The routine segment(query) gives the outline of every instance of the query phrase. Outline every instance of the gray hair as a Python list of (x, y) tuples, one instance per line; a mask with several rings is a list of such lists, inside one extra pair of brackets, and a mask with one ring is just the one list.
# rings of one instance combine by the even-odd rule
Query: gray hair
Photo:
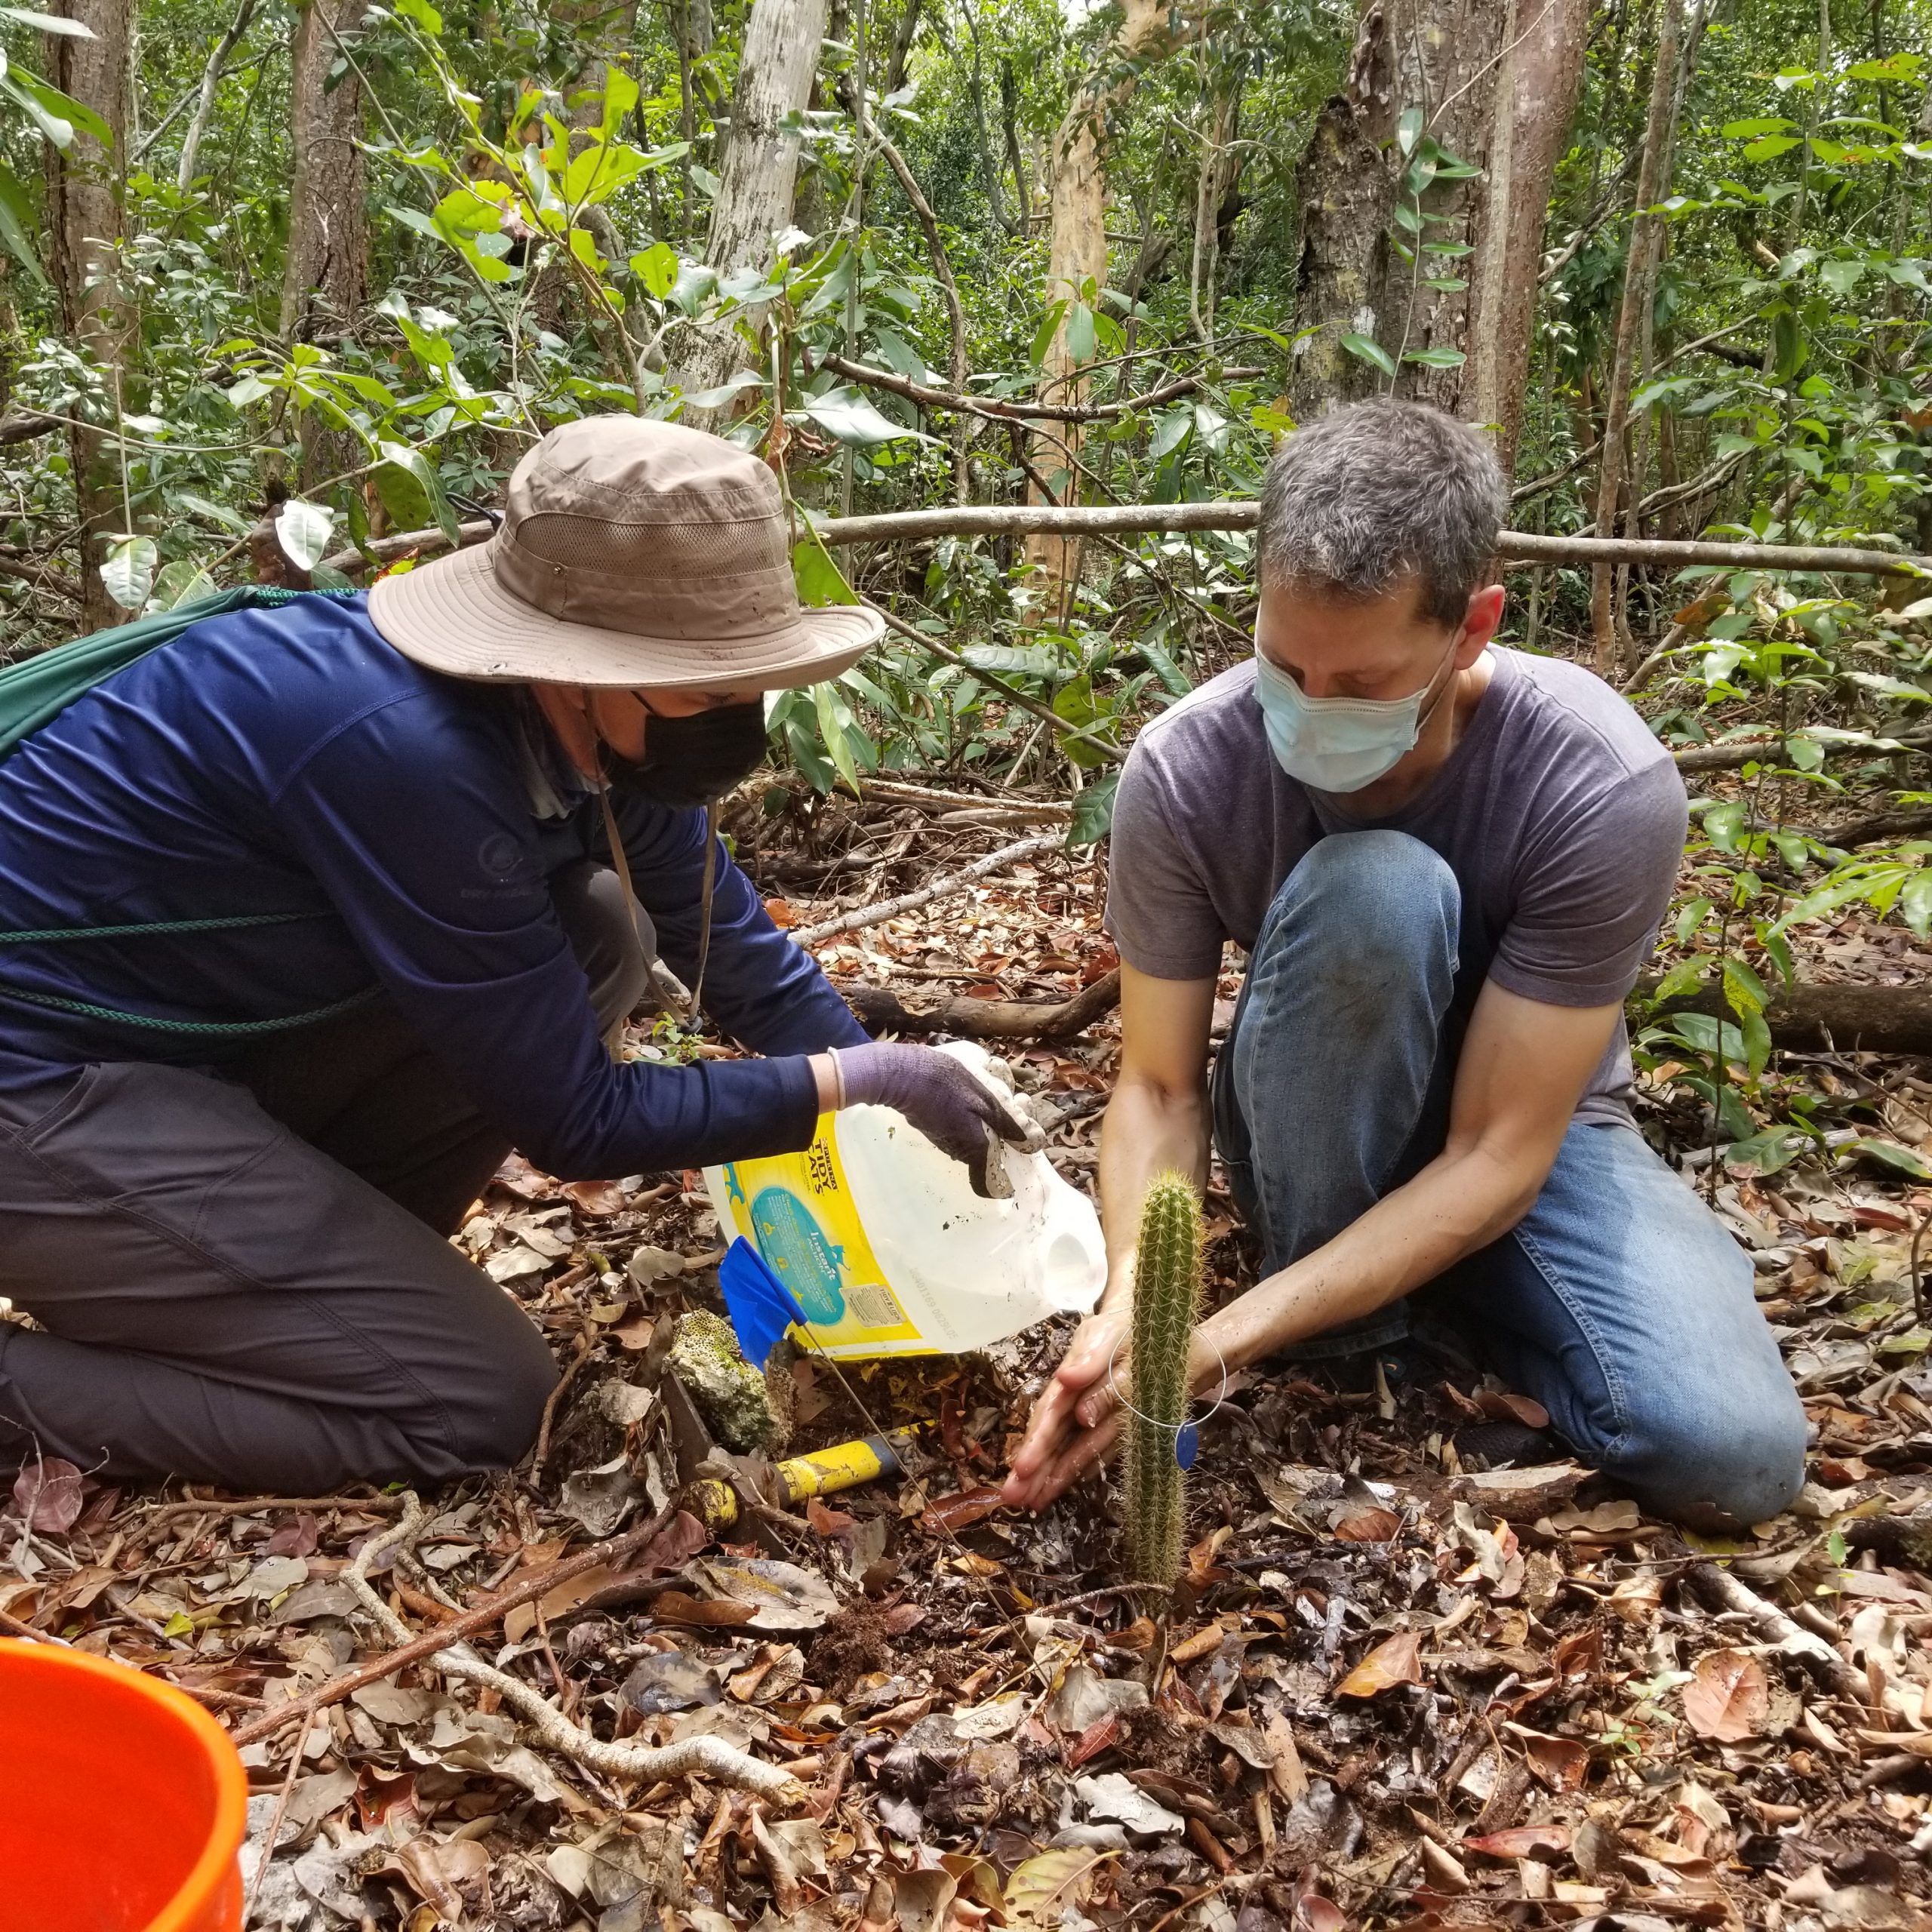
[(1484, 583), (1508, 500), (1506, 480), (1487, 437), (1475, 427), (1422, 403), (1382, 397), (1340, 408), (1291, 435), (1269, 465), (1259, 510), (1259, 555), (1264, 577), (1315, 595), (1352, 601), (1379, 597), (1411, 575), (1419, 580), (1420, 614), (1444, 626), (1460, 623), (1469, 595)]

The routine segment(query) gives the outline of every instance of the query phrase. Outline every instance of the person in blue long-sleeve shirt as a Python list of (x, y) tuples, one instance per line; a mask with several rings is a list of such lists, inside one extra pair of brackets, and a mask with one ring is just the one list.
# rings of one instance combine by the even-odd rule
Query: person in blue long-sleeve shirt
[[(800, 612), (791, 585), (782, 505), (769, 470), (718, 439), (664, 424), (613, 417), (555, 430), (519, 465), (491, 544), (383, 580), (368, 598), (308, 597), (207, 620), (87, 691), (0, 764), (0, 1291), (37, 1326), (0, 1322), (0, 1454), (57, 1455), (120, 1477), (171, 1475), (315, 1494), (352, 1476), (435, 1479), (513, 1462), (534, 1437), (555, 1371), (537, 1331), (445, 1238), (510, 1147), (565, 1179), (697, 1165), (801, 1148), (823, 1109), (868, 1100), (897, 1106), (986, 1185), (992, 1149), (1025, 1127), (957, 1064), (924, 1048), (872, 1044), (811, 958), (774, 927), (738, 868), (709, 838), (704, 809), (763, 755), (763, 691), (835, 675), (877, 636), (869, 611)], [(653, 947), (723, 1031), (761, 1057), (678, 1066), (614, 1059), (606, 1041), (645, 996)]]

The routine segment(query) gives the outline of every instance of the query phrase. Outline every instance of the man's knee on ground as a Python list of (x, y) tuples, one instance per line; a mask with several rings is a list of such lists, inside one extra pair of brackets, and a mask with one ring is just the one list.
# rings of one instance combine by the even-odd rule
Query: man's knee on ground
[(1692, 1398), (1666, 1411), (1635, 1420), (1607, 1474), (1623, 1475), (1651, 1512), (1697, 1529), (1724, 1531), (1767, 1521), (1790, 1506), (1803, 1486), (1807, 1438), (1806, 1419), (1794, 1388), (1787, 1382), (1740, 1389), (1728, 1397), (1713, 1389), (1704, 1401)]

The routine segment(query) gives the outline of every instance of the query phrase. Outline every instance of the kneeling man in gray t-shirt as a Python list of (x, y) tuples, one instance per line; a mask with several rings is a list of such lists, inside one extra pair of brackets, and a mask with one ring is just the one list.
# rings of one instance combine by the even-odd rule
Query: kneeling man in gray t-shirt
[[(1456, 1323), (1508, 1383), (1537, 1398), (1571, 1447), (1663, 1514), (1712, 1527), (1765, 1520), (1801, 1486), (1805, 1419), (1753, 1294), (1748, 1258), (1635, 1131), (1624, 1101), (1631, 1072), (1622, 1008), (1665, 912), (1686, 829), (1684, 791), (1670, 758), (1623, 700), (1582, 667), (1494, 645), (1505, 592), (1490, 579), (1507, 488), (1484, 435), (1425, 406), (1382, 400), (1341, 410), (1291, 437), (1272, 466), (1261, 503), (1257, 654), (1186, 697), (1141, 732), (1121, 778), (1113, 831), (1108, 918), (1122, 959), (1122, 1061), (1100, 1145), (1110, 1282), (1039, 1402), (1007, 1491), (1011, 1502), (1044, 1504), (1111, 1444), (1118, 1407), (1109, 1367), (1131, 1324), (1134, 1235), (1149, 1180), (1168, 1168), (1204, 1178), (1211, 1142), (1266, 1251), (1266, 1276), (1198, 1330), (1190, 1368), (1195, 1389), (1291, 1345), (1302, 1355), (1385, 1348), (1408, 1334), (1411, 1303)], [(1209, 1029), (1226, 941), (1249, 955), (1234, 1025), (1209, 1076)]]

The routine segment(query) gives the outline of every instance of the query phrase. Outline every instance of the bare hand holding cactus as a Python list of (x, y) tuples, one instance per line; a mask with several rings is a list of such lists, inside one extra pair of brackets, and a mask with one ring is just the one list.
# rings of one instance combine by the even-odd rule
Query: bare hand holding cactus
[[(1014, 1455), (1003, 1498), (1009, 1506), (1041, 1509), (1110, 1453), (1124, 1426), (1134, 1426), (1125, 1402), (1145, 1407), (1133, 1392), (1140, 1346), (1134, 1333), (1140, 1315), (1138, 1287), (1131, 1300), (1115, 1300), (1081, 1322), (1063, 1358), (1036, 1404), (1025, 1441)], [(1223, 1367), (1223, 1354), (1194, 1324), (1198, 1317), (1199, 1227), (1198, 1197), (1183, 1175), (1159, 1177), (1149, 1195), (1165, 1183), (1181, 1188), (1194, 1202), (1195, 1264), (1187, 1316), (1180, 1324), (1173, 1371), (1185, 1390), (1211, 1386)], [(1146, 1224), (1143, 1211), (1141, 1257), (1136, 1272), (1144, 1264)], [(1171, 1461), (1175, 1432), (1168, 1434)], [(1159, 1318), (1171, 1327), (1171, 1311)]]

